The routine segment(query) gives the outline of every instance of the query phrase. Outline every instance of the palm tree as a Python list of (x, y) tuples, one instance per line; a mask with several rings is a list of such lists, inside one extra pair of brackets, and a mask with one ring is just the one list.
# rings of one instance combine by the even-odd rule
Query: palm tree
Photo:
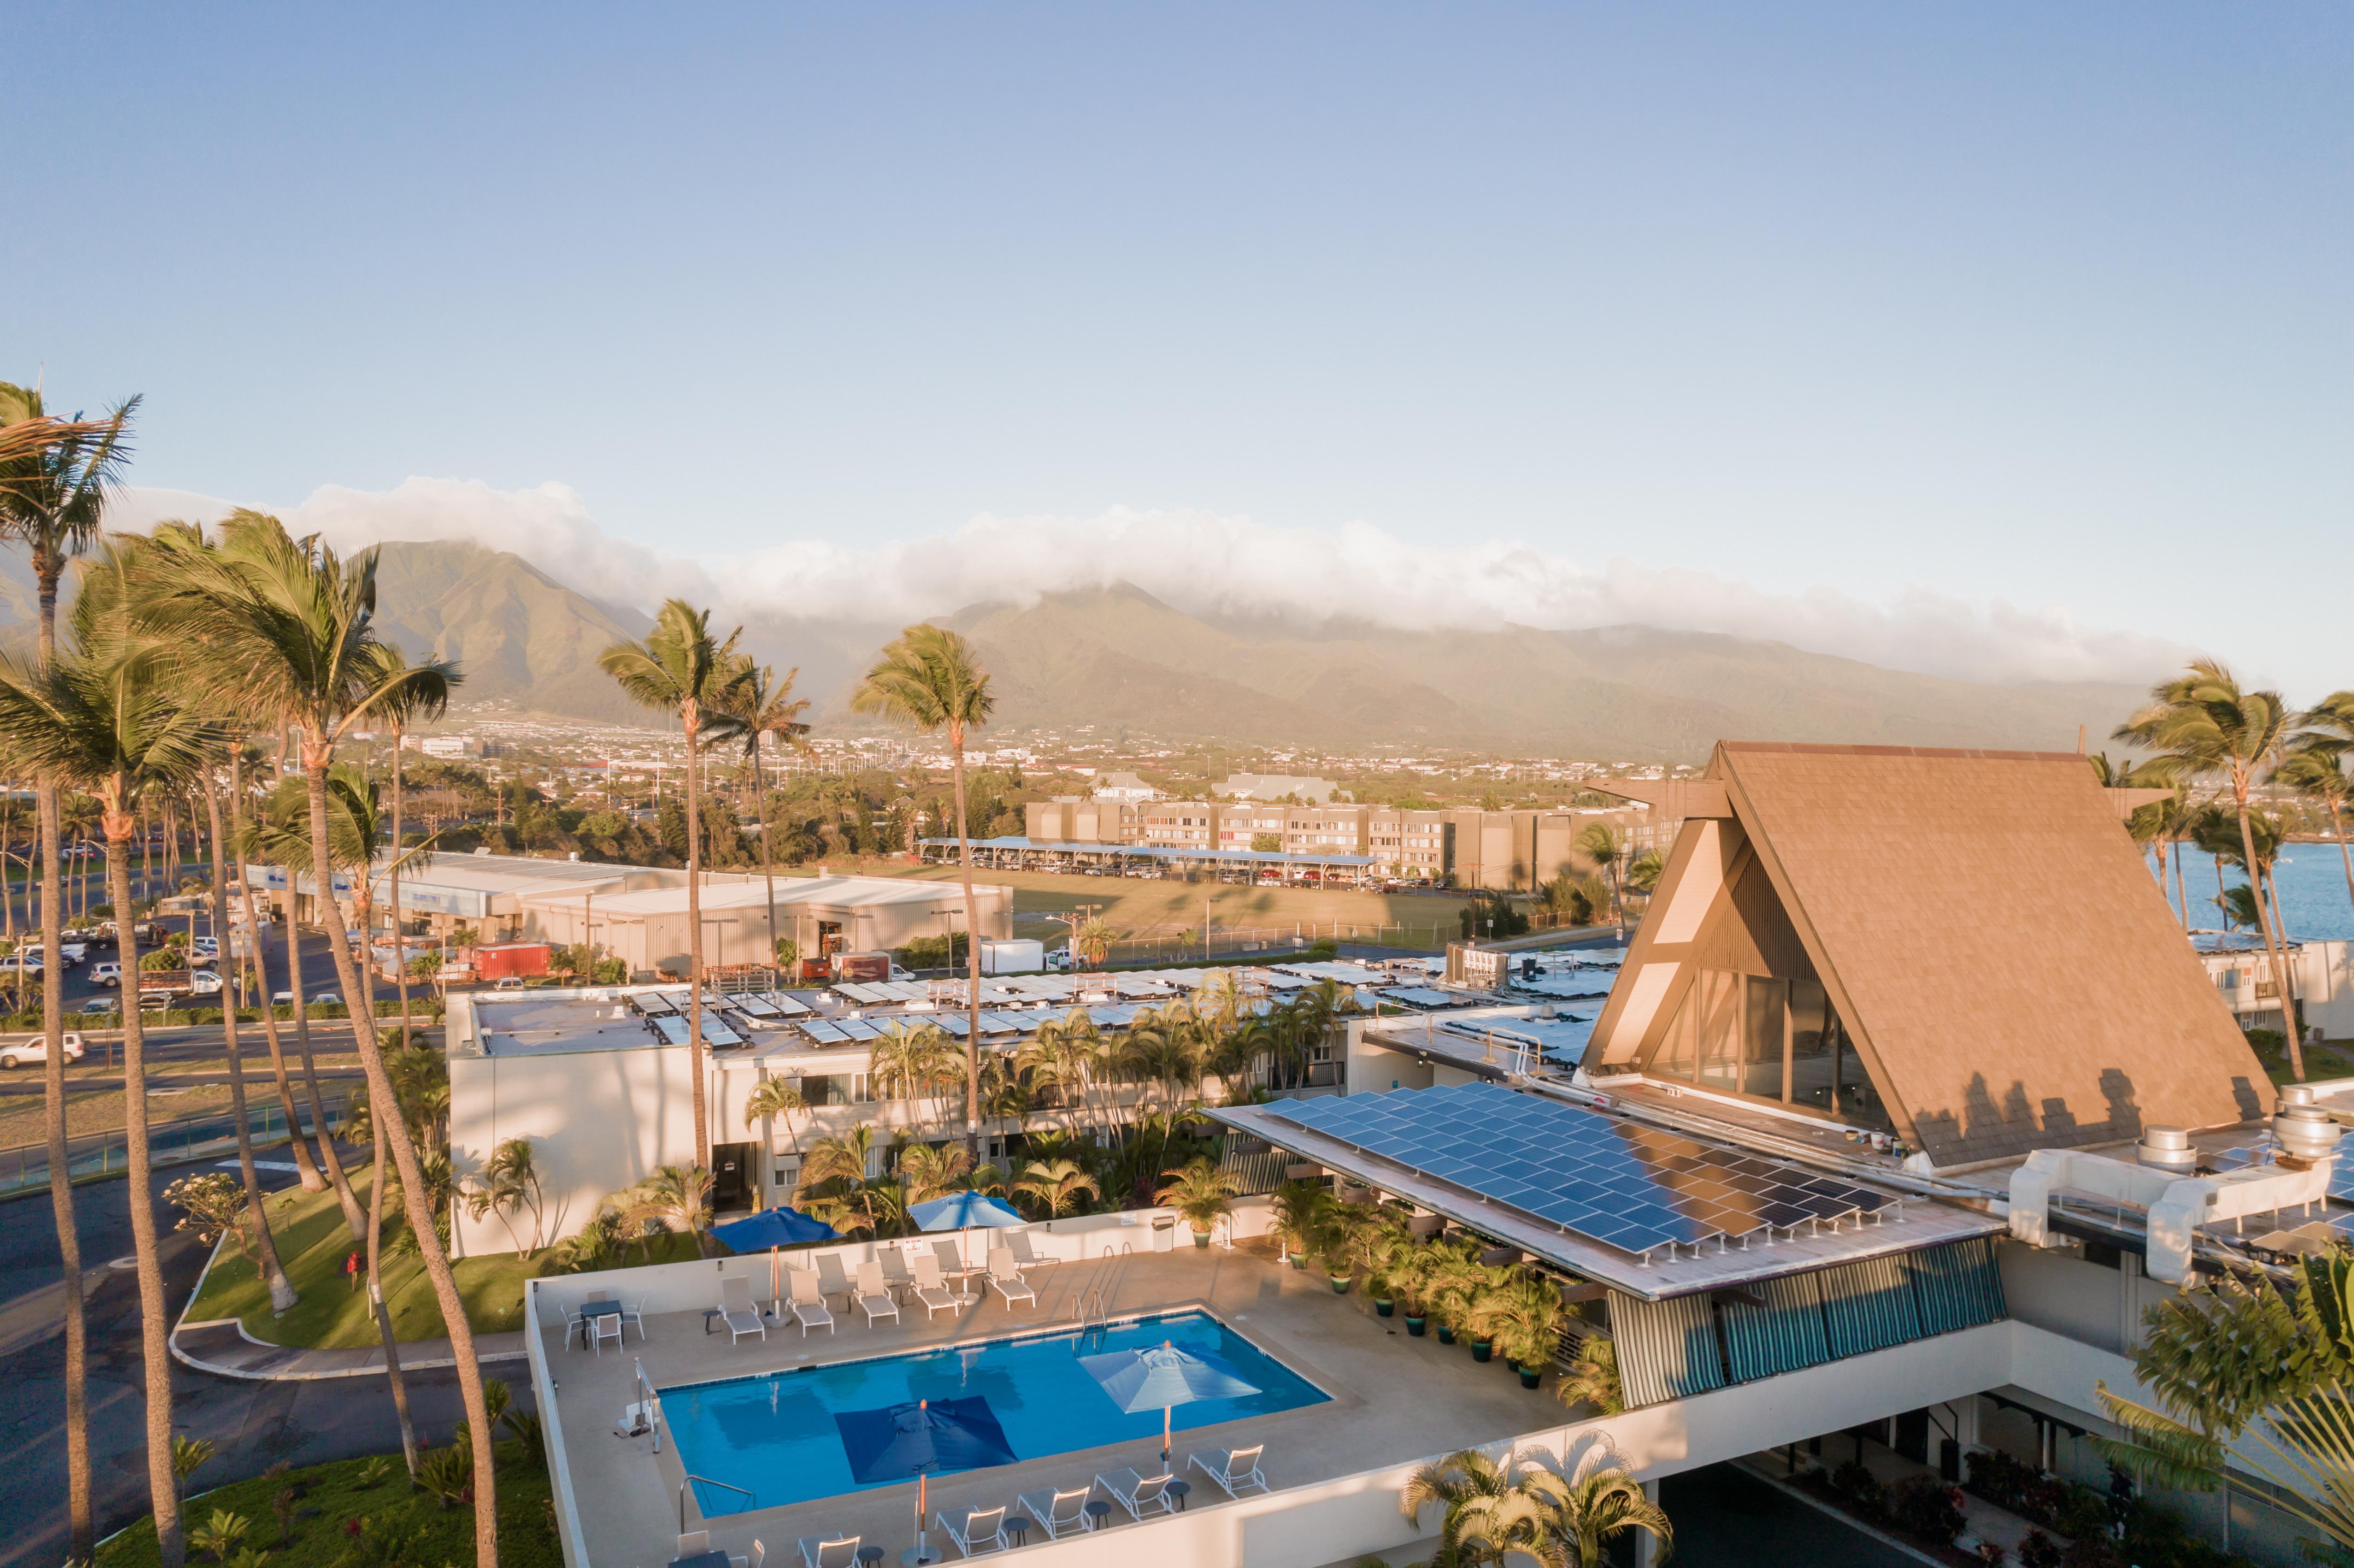
[[(2147, 746), (2169, 758), (2183, 775), (2220, 774), (2229, 787), (2251, 884), (2258, 878), (2257, 857), (2249, 821), (2251, 794), (2262, 770), (2275, 763), (2288, 728), (2290, 712), (2275, 691), (2244, 691), (2225, 666), (2210, 659), (2195, 662), (2185, 675), (2154, 688), (2153, 702), (2115, 732), (2115, 738)], [(2306, 1079), (2298, 1016), (2285, 956), (2264, 906), (2259, 887), (2257, 914), (2271, 968), (2280, 981), (2280, 997), (2293, 1074), (2299, 1083)]]
[(817, 1139), (802, 1160), (794, 1204), (842, 1228), (875, 1229), (875, 1218), (867, 1174), (873, 1162), (874, 1128), (862, 1121), (846, 1133)]
[(2299, 717), (2305, 732), (2297, 736), (2279, 777), (2292, 788), (2325, 804), (2341, 849), (2350, 900), (2354, 900), (2354, 851), (2349, 848), (2344, 817), (2354, 789), (2343, 769), (2345, 757), (2354, 750), (2354, 690), (2335, 692)]
[[(798, 1158), (798, 1139), (791, 1124), (791, 1118), (795, 1113), (807, 1114), (809, 1107), (795, 1079), (779, 1075), (765, 1076), (747, 1097), (744, 1112), (745, 1123), (748, 1130), (764, 1118), (783, 1118), (790, 1140)], [(772, 1136), (767, 1140), (772, 1145)]]
[[(313, 1192), (326, 1190), (330, 1184), (301, 1128), (302, 1125), (281, 1040), (261, 951), (260, 927), (247, 844), (250, 830), (246, 816), (249, 800), (240, 775), (247, 763), (262, 759), (242, 748), (232, 753), (229, 760), (230, 835), (224, 853), (235, 857), (248, 939), (247, 968), (258, 1001), (276, 1090), (288, 1128), (290, 1143), (302, 1189)], [(309, 1082), (316, 1106), (316, 1075)], [(322, 1121), (313, 1129), (323, 1137), (326, 1130)]]
[(1154, 1203), (1177, 1208), (1199, 1237), (1207, 1238), (1219, 1216), (1230, 1211), (1233, 1198), (1241, 1194), (1242, 1180), (1236, 1173), (1221, 1170), (1212, 1159), (1204, 1155), (1182, 1166), (1161, 1171), (1169, 1181), (1154, 1193)]
[(995, 705), (988, 677), (970, 645), (954, 630), (921, 623), (907, 628), (898, 639), (886, 646), (850, 701), (854, 712), (883, 716), (926, 733), (944, 733), (949, 747), (963, 897), (968, 930), (967, 1143), (977, 1161), (980, 1127), (979, 1047), (981, 1037), (978, 969), (980, 938), (977, 920), (963, 763), (964, 744), (970, 731), (986, 724)]
[(413, 723), (437, 718), (446, 711), (450, 686), (459, 678), (452, 669), (437, 690), (431, 683), (413, 687), (398, 679), (408, 668), (407, 657), (396, 645), (385, 643), (379, 654), (378, 683), (393, 685), (401, 693), (378, 709), (389, 730), (392, 743), (391, 767), (392, 785), (391, 843), (395, 859), (388, 878), (389, 916), (393, 929), (398, 991), (405, 1044), (410, 1024), (409, 978), (400, 894), (401, 869), (405, 861), (403, 754), (406, 728)]
[[(309, 806), (313, 875), (322, 906), (334, 909), (327, 774), (339, 739), (378, 709), (408, 700), (417, 686), (450, 680), (451, 668), (435, 662), (387, 677), (381, 660), (383, 641), (375, 629), (376, 553), (366, 550), (347, 562), (313, 539), (294, 540), (275, 517), (240, 510), (221, 525), (218, 546), (200, 549), (170, 530), (157, 535), (158, 567), (137, 609), (141, 620), (209, 675), (302, 731), (301, 756)], [(498, 1552), (492, 1425), (465, 1305), (437, 1230), (417, 1148), (398, 1117), (380, 1114), (397, 1104), (373, 1029), (355, 1032), (372, 1101), (390, 1141), (410, 1225), (453, 1345), (473, 1455), (477, 1568), (494, 1568)], [(356, 1005), (365, 992), (349, 943), (339, 930), (329, 944), (344, 994)]]
[(1565, 1405), (1592, 1404), (1603, 1415), (1618, 1414), (1625, 1410), (1623, 1389), (1617, 1366), (1614, 1341), (1606, 1336), (1590, 1333), (1581, 1340), (1575, 1362), (1557, 1381), (1554, 1393)]
[(684, 1232), (695, 1238), (699, 1256), (710, 1255), (706, 1237), (714, 1215), (709, 1202), (713, 1183), (709, 1171), (704, 1165), (669, 1165), (659, 1166), (634, 1192), (633, 1200), (625, 1211), (625, 1218), (652, 1219), (676, 1232)]
[(1659, 1547), (1653, 1561), (1662, 1561), (1673, 1551), (1672, 1523), (1635, 1478), (1617, 1467), (1607, 1450), (1598, 1446), (1589, 1448), (1567, 1478), (1535, 1466), (1523, 1470), (1519, 1488), (1537, 1504), (1540, 1539), (1551, 1542), (1553, 1562), (1579, 1568), (1600, 1568), (1607, 1560), (1610, 1542), (1631, 1530), (1650, 1533)]
[(742, 727), (747, 757), (754, 775), (756, 810), (760, 837), (762, 871), (766, 882), (769, 946), (772, 959), (780, 947), (774, 893), (772, 849), (766, 810), (766, 785), (759, 750), (763, 735), (774, 735), (782, 745), (803, 749), (811, 726), (801, 718), (811, 705), (809, 701), (793, 696), (797, 666), (779, 681), (770, 666), (758, 665), (747, 656), (724, 688), (722, 704)]
[[(1513, 1490), (1513, 1479), (1503, 1465), (1477, 1449), (1468, 1448), (1425, 1464), (1409, 1478), (1400, 1492), (1399, 1510), (1407, 1520), (1418, 1522), (1422, 1510), (1435, 1503), (1444, 1509), (1439, 1532), (1442, 1554), (1449, 1563), (1466, 1563), (1467, 1523), (1475, 1518), (1490, 1529), (1497, 1522), (1488, 1511)], [(1500, 1548), (1490, 1561), (1500, 1559)]]
[(1119, 934), (1109, 922), (1096, 915), (1081, 923), (1076, 929), (1073, 942), (1074, 955), (1085, 967), (1099, 967), (1107, 961), (1113, 945), (1119, 938)]
[(2277, 1503), (2313, 1525), (2342, 1552), (2354, 1549), (2354, 1428), (2347, 1415), (2354, 1395), (2354, 1352), (2342, 1330), (2354, 1302), (2354, 1254), (2343, 1246), (2307, 1260), (2285, 1282), (2218, 1275), (2196, 1290), (2172, 1296), (2149, 1310), (2145, 1340), (2132, 1351), (2137, 1381), (2155, 1397), (2146, 1404), (2095, 1384), (2105, 1414), (2129, 1434), (2124, 1440), (2094, 1440), (2107, 1460), (2145, 1481), (2184, 1489), (2212, 1490), (2223, 1470), (2229, 1446), (2249, 1435), (2296, 1479), (2273, 1494)]
[(705, 1166), (710, 1160), (704, 1040), (702, 1032), (703, 940), (700, 915), (700, 882), (703, 852), (697, 757), (701, 747), (732, 737), (741, 724), (726, 707), (726, 690), (736, 666), (738, 630), (721, 641), (713, 638), (708, 613), (674, 598), (666, 602), (642, 641), (611, 644), (599, 655), (599, 665), (634, 701), (650, 709), (678, 714), (685, 743), (685, 819), (688, 847), (689, 1044), (695, 1160)]
[(1577, 836), (1575, 847), (1586, 856), (1609, 881), (1614, 908), (1622, 937), (1626, 927), (1625, 906), (1621, 888), (1621, 880), (1626, 856), (1626, 843), (1618, 829), (1607, 822), (1595, 821), (1587, 825)]
[(1080, 1192), (1100, 1197), (1100, 1187), (1097, 1180), (1068, 1158), (1030, 1163), (1010, 1187), (1014, 1193), (1034, 1197), (1046, 1207), (1048, 1219), (1059, 1217), (1066, 1203), (1074, 1202)]
[[(95, 792), (103, 806), (110, 890), (116, 906), (126, 992), (137, 991), (137, 929), (130, 913), (129, 847), (142, 800), (153, 791), (177, 786), (199, 772), (223, 737), (213, 724), (184, 705), (153, 658), (123, 637), (101, 607), (109, 596), (85, 590), (75, 604), (74, 649), (29, 667), (0, 658), (0, 730), (51, 789), (71, 781)], [(172, 1460), (172, 1392), (166, 1305), (152, 1205), (134, 1202), (131, 1213), (140, 1299), (150, 1488), (163, 1568), (181, 1568), (186, 1551)], [(151, 1174), (142, 1010), (128, 1004), (122, 1010), (128, 1180), (134, 1193), (150, 1191)]]
[[(101, 421), (60, 420), (46, 414), (40, 391), (0, 382), (0, 533), (27, 547), (37, 583), (38, 656), (44, 662), (55, 657), (58, 589), (67, 561), (98, 537), (107, 501), (119, 483), (130, 452), (125, 434), (138, 398), (132, 398)], [(65, 1393), (71, 1555), (86, 1562), (95, 1552), (88, 1425), (86, 1326), (79, 1237), (69, 1178), (64, 1079), (62, 986), (42, 987), (45, 1063), (45, 1135), (53, 1213), (60, 1248), (66, 1344)], [(37, 806), (45, 973), (63, 975), (59, 800), (55, 784), (38, 783)], [(81, 884), (87, 904), (86, 861)]]

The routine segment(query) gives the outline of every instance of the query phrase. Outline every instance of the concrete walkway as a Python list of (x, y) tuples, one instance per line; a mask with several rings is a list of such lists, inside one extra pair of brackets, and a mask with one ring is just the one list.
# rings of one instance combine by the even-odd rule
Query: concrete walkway
[[(245, 1381), (312, 1381), (382, 1375), (387, 1369), (381, 1346), (362, 1349), (308, 1349), (270, 1345), (253, 1339), (236, 1319), (180, 1324), (169, 1338), (174, 1358), (196, 1370)], [(444, 1338), (400, 1343), (400, 1360), (404, 1371), (451, 1367), (456, 1364), (451, 1341)], [(523, 1331), (476, 1334), (474, 1340), (478, 1360), (483, 1363), (525, 1361), (527, 1356)]]

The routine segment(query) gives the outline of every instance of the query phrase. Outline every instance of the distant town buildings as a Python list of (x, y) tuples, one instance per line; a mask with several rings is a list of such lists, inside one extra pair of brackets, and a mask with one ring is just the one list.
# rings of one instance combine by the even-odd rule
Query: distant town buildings
[(1330, 779), (1305, 776), (1236, 774), (1212, 787), (1213, 795), (1244, 800), (1274, 800), (1293, 797), (1320, 805), (1342, 791)]

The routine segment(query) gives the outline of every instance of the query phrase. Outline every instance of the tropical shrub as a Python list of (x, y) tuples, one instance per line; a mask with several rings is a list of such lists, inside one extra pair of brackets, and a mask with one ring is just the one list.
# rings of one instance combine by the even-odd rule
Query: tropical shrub
[(470, 1442), (460, 1440), (443, 1447), (425, 1450), (419, 1459), (418, 1484), (446, 1510), (472, 1502), (473, 1490), (472, 1455)]
[(1829, 1483), (1833, 1490), (1861, 1518), (1876, 1522), (1887, 1518), (1887, 1491), (1868, 1468), (1856, 1460), (1850, 1459), (1840, 1464), (1830, 1473)]
[(1915, 1475), (1890, 1489), (1885, 1501), (1889, 1517), (1900, 1529), (1938, 1546), (1948, 1546), (1962, 1531), (1966, 1521), (1960, 1489), (1951, 1487), (1928, 1475)]

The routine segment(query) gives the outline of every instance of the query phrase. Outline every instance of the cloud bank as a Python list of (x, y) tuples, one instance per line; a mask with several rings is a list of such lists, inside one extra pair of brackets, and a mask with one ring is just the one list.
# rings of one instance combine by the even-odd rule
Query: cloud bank
[[(317, 532), (340, 548), (391, 540), (458, 540), (515, 553), (574, 588), (609, 602), (647, 608), (673, 594), (713, 604), (729, 619), (816, 620), (896, 625), (986, 601), (1033, 602), (1040, 594), (1129, 581), (1185, 611), (1313, 621), (1339, 616), (1408, 630), (1491, 627), (1502, 621), (1556, 630), (1627, 624), (1767, 640), (1897, 669), (1988, 683), (2095, 680), (2146, 682), (2183, 661), (2183, 646), (2132, 632), (2084, 627), (2062, 605), (1972, 604), (1918, 587), (1877, 603), (1827, 587), (1777, 595), (1704, 572), (1613, 557), (1596, 565), (1506, 540), (1419, 544), (1358, 522), (1334, 532), (1272, 527), (1251, 519), (1201, 512), (1114, 509), (1091, 518), (980, 516), (941, 535), (865, 548), (801, 539), (724, 561), (668, 555), (606, 533), (577, 491), (557, 482), (508, 492), (473, 482), (412, 478), (385, 493), (326, 486), (280, 515), (297, 532)], [(133, 527), (166, 516), (217, 517), (228, 504), (179, 492), (132, 491), (117, 515)]]

